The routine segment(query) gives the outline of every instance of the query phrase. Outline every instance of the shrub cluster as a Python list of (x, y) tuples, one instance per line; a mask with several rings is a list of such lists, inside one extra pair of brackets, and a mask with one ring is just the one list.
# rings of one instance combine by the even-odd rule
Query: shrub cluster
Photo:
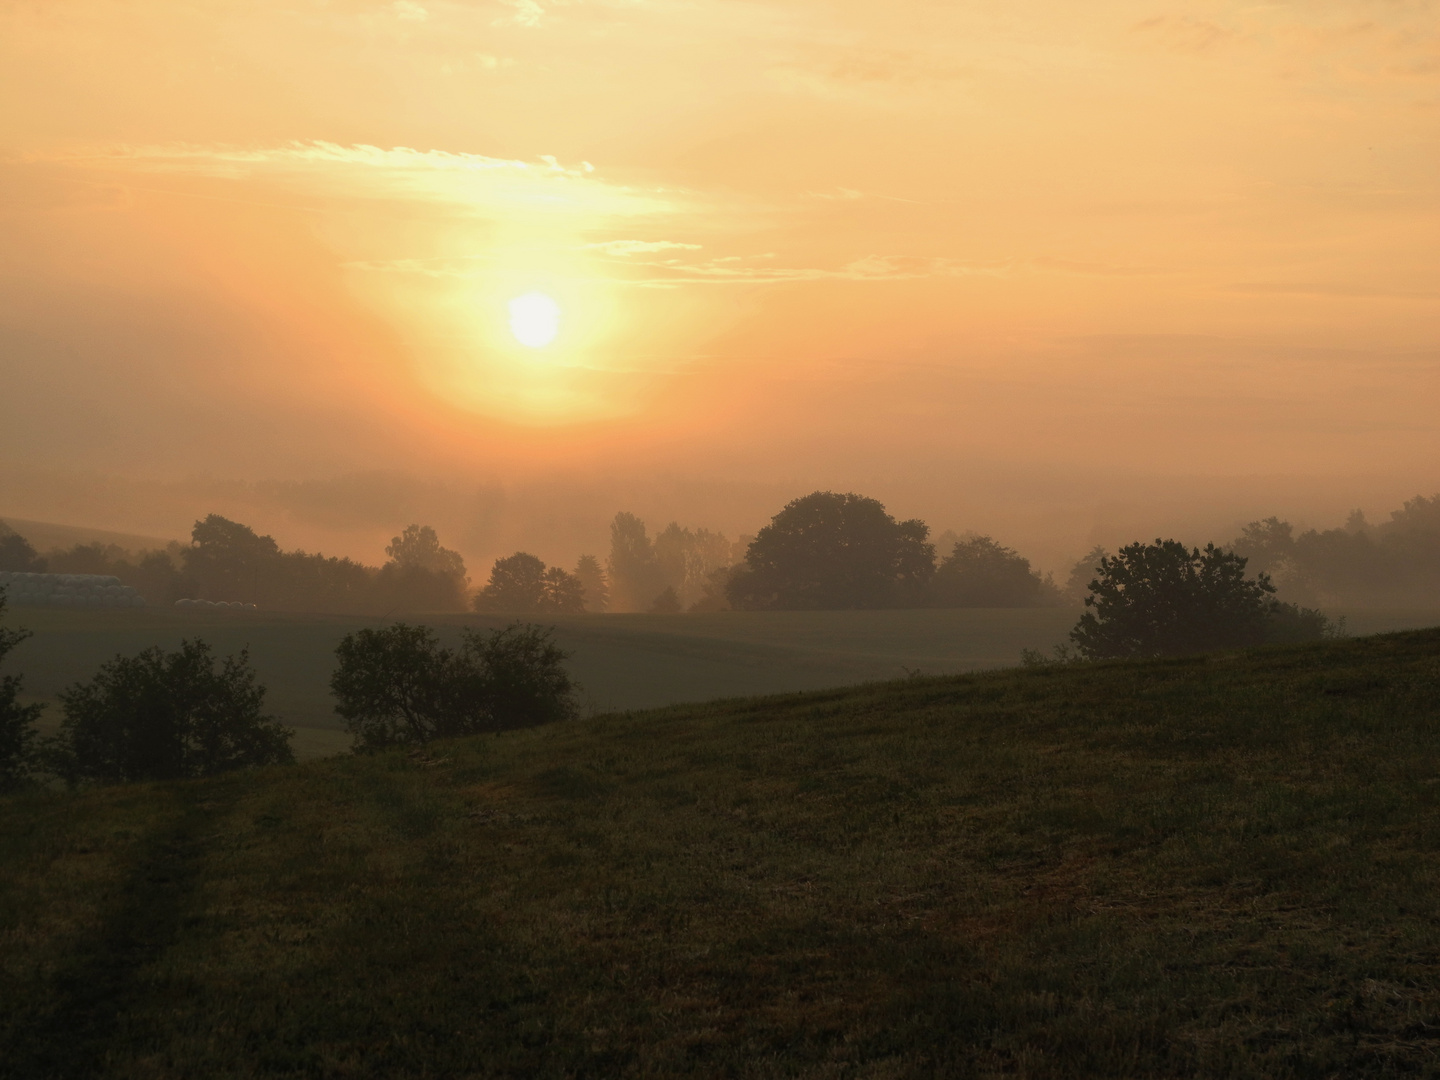
[(87, 782), (111, 783), (201, 777), (243, 768), (294, 762), (290, 742), (293, 732), (262, 711), (266, 689), (259, 684), (246, 652), (222, 660), (218, 667), (206, 642), (186, 641), (172, 654), (156, 647), (106, 663), (91, 681), (73, 686), (60, 696), (66, 719), (49, 755), (52, 770), (70, 783)]
[(1253, 579), (1245, 577), (1247, 559), (1211, 544), (1201, 551), (1170, 540), (1157, 540), (1152, 544), (1134, 543), (1101, 560), (1084, 612), (1070, 636), (1083, 657), (1092, 659), (1172, 656), (1258, 645), (1278, 639), (1301, 640), (1323, 636), (1329, 624), (1323, 615), (1274, 600), (1275, 587), (1264, 573)]
[(553, 641), (553, 630), (520, 623), (486, 633), (465, 629), (459, 650), (444, 647), (430, 628), (400, 623), (386, 628), (363, 629), (345, 637), (337, 650), (338, 667), (331, 680), (337, 711), (356, 740), (357, 750), (373, 751), (399, 745), (418, 745), (436, 739), (518, 728), (566, 719), (575, 716), (574, 685), (563, 665), (567, 655)]
[[(12, 791), (47, 775), (74, 785), (202, 777), (239, 769), (294, 762), (290, 730), (264, 711), (265, 688), (259, 683), (246, 651), (218, 661), (205, 641), (186, 639), (174, 653), (153, 646), (132, 657), (116, 656), (90, 680), (73, 685), (60, 695), (65, 717), (56, 736), (38, 740), (35, 726), (43, 711), (42, 704), (21, 704), (22, 680), (13, 674), (0, 677), (0, 792)], [(554, 643), (552, 630), (522, 623), (486, 633), (465, 629), (459, 650), (444, 648), (429, 627), (401, 624), (349, 634), (339, 646), (332, 688), (357, 752), (424, 743), (436, 738), (506, 730), (566, 719), (576, 715), (575, 685), (563, 666), (567, 655)], [(25, 631), (0, 628), (0, 664), (29, 634)], [(5, 590), (0, 588), (0, 616), (6, 609)]]

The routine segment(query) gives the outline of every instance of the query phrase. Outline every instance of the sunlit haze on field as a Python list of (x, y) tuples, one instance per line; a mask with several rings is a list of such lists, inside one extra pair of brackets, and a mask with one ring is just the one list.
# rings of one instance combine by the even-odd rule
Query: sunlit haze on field
[(1271, 512), (1332, 526), (1354, 505), (1378, 514), (1440, 488), (1440, 7), (1427, 0), (980, 2), (762, 0), (191, 0), (0, 0), (0, 514), (178, 536), (206, 511), (232, 512), (281, 540), (379, 561), (384, 539), (411, 520), (430, 520), (474, 562), (523, 547), (555, 561), (600, 548), (613, 512), (751, 533), (787, 500), (818, 488), (862, 491), (939, 529), (986, 531), (1055, 569), (1090, 546), (1177, 531), (1200, 543)]

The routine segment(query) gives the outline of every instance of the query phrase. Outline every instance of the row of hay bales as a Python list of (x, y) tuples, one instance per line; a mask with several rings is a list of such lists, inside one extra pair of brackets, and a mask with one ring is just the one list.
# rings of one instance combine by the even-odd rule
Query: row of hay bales
[(175, 602), (175, 607), (180, 610), (194, 610), (198, 609), (217, 610), (254, 611), (258, 609), (255, 603), (215, 601), (199, 599), (180, 599)]
[(143, 608), (146, 602), (134, 588), (122, 585), (117, 577), (107, 575), (57, 574), (19, 572), (0, 572), (0, 588), (5, 589), (8, 601), (16, 606), (53, 606), (87, 608)]

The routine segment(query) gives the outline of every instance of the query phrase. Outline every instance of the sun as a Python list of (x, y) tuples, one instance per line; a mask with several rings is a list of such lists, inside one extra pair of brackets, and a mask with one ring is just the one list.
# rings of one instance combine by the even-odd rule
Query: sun
[(517, 341), (530, 348), (541, 348), (551, 343), (558, 334), (561, 310), (554, 299), (544, 293), (531, 292), (511, 299), (508, 304), (511, 331)]

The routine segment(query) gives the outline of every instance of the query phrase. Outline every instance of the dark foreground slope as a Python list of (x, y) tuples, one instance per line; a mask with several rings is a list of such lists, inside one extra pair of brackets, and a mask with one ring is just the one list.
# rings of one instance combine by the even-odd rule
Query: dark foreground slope
[(1001, 672), (631, 714), (436, 747), (426, 755), (333, 760), (204, 783), (128, 787), (2, 803), (0, 1070), (14, 1076), (783, 1076), (1065, 1075), (1344, 1076), (1436, 1073), (1440, 1044), (1440, 630), (1286, 650), (1144, 665)]

